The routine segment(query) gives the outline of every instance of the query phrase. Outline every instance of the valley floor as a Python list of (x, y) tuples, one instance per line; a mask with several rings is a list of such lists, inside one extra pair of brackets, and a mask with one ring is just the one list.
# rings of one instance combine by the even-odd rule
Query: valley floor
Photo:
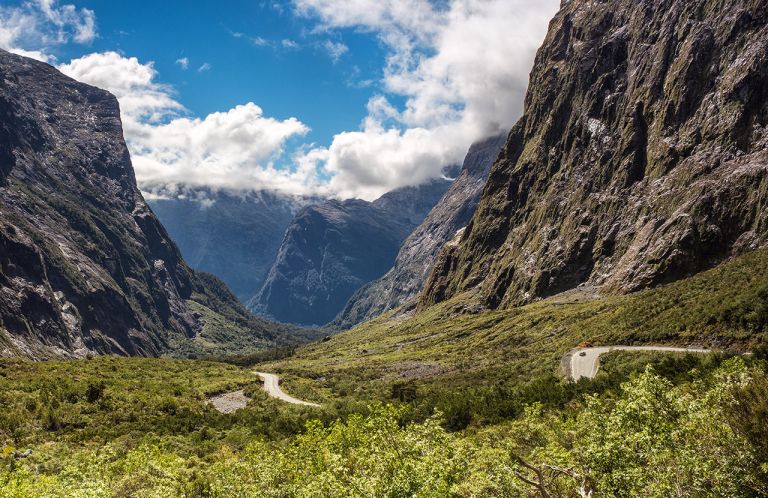
[[(685, 489), (684, 496), (759, 496), (768, 494), (768, 382), (765, 341), (768, 318), (768, 251), (758, 251), (686, 280), (638, 294), (563, 301), (561, 297), (515, 309), (475, 313), (468, 295), (409, 317), (389, 315), (318, 343), (279, 353), (288, 357), (243, 367), (210, 361), (103, 357), (89, 360), (38, 362), (0, 359), (0, 496), (493, 496), (578, 496), (579, 489), (594, 490), (593, 496), (667, 496), (675, 490)], [(600, 369), (594, 377), (571, 382), (560, 373), (561, 357), (574, 348), (617, 344), (708, 347), (719, 352), (614, 351), (600, 356)], [(288, 394), (321, 406), (293, 405), (267, 395), (253, 370), (281, 375)], [(207, 400), (229, 392), (242, 392), (246, 407), (221, 414)]]

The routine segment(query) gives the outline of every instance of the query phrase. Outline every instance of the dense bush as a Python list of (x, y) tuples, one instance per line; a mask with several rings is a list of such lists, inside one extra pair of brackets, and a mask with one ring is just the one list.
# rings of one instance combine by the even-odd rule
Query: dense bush
[[(420, 423), (408, 423), (408, 407), (373, 404), (366, 415), (351, 414), (344, 420), (306, 422), (300, 432), (285, 439), (271, 440), (248, 429), (247, 417), (221, 437), (213, 418), (184, 434), (165, 431), (133, 439), (120, 439), (101, 444), (65, 439), (35, 446), (29, 458), (17, 458), (18, 450), (7, 443), (0, 457), (0, 494), (7, 497), (64, 496), (150, 496), (154, 497), (253, 496), (392, 496), (576, 496), (592, 492), (594, 496), (755, 496), (767, 493), (765, 470), (765, 402), (766, 375), (762, 362), (750, 367), (737, 357), (724, 362), (709, 374), (693, 371), (688, 381), (676, 386), (650, 368), (619, 386), (615, 394), (589, 395), (563, 409), (547, 409), (540, 402), (526, 406), (518, 418), (477, 431), (460, 433), (446, 431), (444, 414), (438, 412)], [(87, 403), (87, 389), (82, 393), (70, 386), (43, 403), (66, 421), (66, 412), (57, 411), (49, 401)], [(185, 405), (176, 407), (156, 406), (150, 409), (178, 413)], [(108, 382), (96, 405), (111, 393)]]

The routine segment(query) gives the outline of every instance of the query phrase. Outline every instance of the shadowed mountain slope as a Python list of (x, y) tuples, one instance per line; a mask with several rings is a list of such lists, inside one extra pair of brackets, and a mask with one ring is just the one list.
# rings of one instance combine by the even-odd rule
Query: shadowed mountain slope
[(249, 304), (256, 313), (284, 322), (305, 325), (321, 325), (330, 321), (341, 311), (353, 292), (365, 284), (379, 277), (391, 268), (400, 245), (412, 230), (420, 223), (451, 184), (450, 180), (438, 179), (417, 187), (407, 187), (395, 190), (372, 202), (360, 200), (330, 201), (308, 207), (299, 212), (287, 230), (276, 260), (262, 289)]
[[(46, 64), (0, 50), (0, 356), (81, 357), (87, 354), (156, 355), (182, 347), (189, 350), (218, 350), (234, 337), (256, 350), (284, 339), (292, 329), (254, 318), (214, 276), (196, 274), (187, 265), (138, 190), (129, 154), (123, 139), (118, 101), (110, 93), (72, 80)], [(213, 322), (225, 324), (231, 328), (204, 344), (197, 340)]]
[(331, 325), (334, 328), (346, 329), (397, 307), (417, 296), (429, 275), (438, 254), (443, 245), (456, 236), (456, 232), (467, 225), (475, 210), (490, 169), (506, 139), (506, 135), (500, 135), (475, 144), (468, 151), (460, 173), (443, 197), (424, 220), (408, 237), (401, 246), (393, 267), (382, 277), (366, 285), (357, 291)]
[(183, 199), (176, 195), (148, 200), (149, 205), (166, 228), (189, 265), (197, 270), (213, 273), (223, 280), (244, 303), (251, 298), (261, 287), (275, 259), (285, 232), (298, 210), (316, 200), (263, 191), (242, 193), (221, 191), (217, 192), (200, 189), (184, 193)]

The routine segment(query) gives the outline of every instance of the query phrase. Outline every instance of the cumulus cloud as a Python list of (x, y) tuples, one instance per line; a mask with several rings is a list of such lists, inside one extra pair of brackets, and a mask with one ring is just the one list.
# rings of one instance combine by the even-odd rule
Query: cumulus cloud
[(18, 6), (0, 6), (0, 47), (15, 53), (51, 63), (55, 58), (49, 53), (53, 47), (70, 42), (85, 44), (94, 40), (97, 35), (95, 13), (91, 10), (68, 4), (60, 5), (57, 0), (29, 0)]
[[(359, 131), (340, 132), (322, 154), (315, 150), (310, 151), (314, 158), (325, 157), (325, 169), (332, 173), (331, 188), (343, 196), (373, 197), (390, 189), (439, 176), (444, 165), (460, 162), (471, 143), (492, 134), (510, 129), (520, 114), (534, 56), (545, 35), (548, 22), (559, 7), (559, 0), (453, 0), (437, 3), (418, 0), (294, 0), (297, 14), (317, 20), (317, 30), (353, 29), (376, 34), (388, 51), (382, 84), (384, 95), (375, 96), (369, 104), (368, 114)], [(397, 108), (388, 101), (387, 94), (406, 99), (404, 105)]]
[(254, 103), (240, 105), (224, 112), (213, 113), (203, 118), (187, 117), (184, 107), (175, 99), (171, 88), (156, 82), (157, 73), (151, 63), (142, 63), (134, 57), (125, 57), (115, 52), (91, 54), (58, 67), (66, 74), (76, 79), (111, 91), (120, 102), (126, 140), (130, 150), (140, 188), (148, 193), (173, 190), (173, 186), (218, 188), (236, 190), (253, 190), (268, 189), (297, 194), (315, 193), (322, 189), (317, 178), (317, 172), (307, 161), (287, 169), (276, 166), (275, 162), (283, 153), (287, 140), (307, 134), (308, 127), (295, 118), (280, 120), (264, 116), (263, 110)]
[(143, 123), (157, 123), (184, 111), (184, 107), (174, 99), (171, 88), (155, 82), (156, 72), (151, 62), (143, 64), (135, 57), (126, 57), (116, 52), (106, 52), (89, 54), (57, 67), (63, 73), (75, 79), (107, 90), (114, 94), (120, 102), (126, 135), (135, 136), (140, 130)]
[[(86, 55), (60, 67), (64, 72), (80, 80), (111, 90), (120, 100), (126, 137), (143, 191), (182, 185), (243, 190), (272, 188), (294, 193), (308, 193), (372, 199), (393, 188), (417, 184), (442, 174), (444, 166), (460, 162), (471, 143), (495, 133), (508, 130), (519, 117), (534, 55), (545, 35), (547, 23), (559, 6), (559, 0), (293, 0), (293, 13), (310, 20), (311, 35), (327, 41), (316, 44), (336, 62), (350, 49), (340, 41), (344, 29), (376, 36), (386, 51), (382, 76), (359, 129), (340, 132), (326, 148), (310, 144), (294, 147), (309, 128), (296, 118), (281, 120), (269, 117), (253, 102), (200, 118), (191, 117), (175, 97), (172, 88), (158, 83), (154, 65), (112, 52)], [(94, 12), (51, 0), (28, 0), (19, 7), (0, 7), (0, 45), (52, 62), (46, 48), (62, 42), (87, 42), (96, 36)], [(291, 39), (274, 40), (231, 33), (256, 45), (281, 50), (298, 49), (299, 45)], [(371, 80), (359, 81), (359, 69), (353, 67), (348, 86), (370, 87)], [(187, 57), (175, 61), (181, 68), (192, 68)], [(208, 62), (196, 68), (201, 72), (211, 68)], [(289, 158), (291, 167), (283, 167)]]

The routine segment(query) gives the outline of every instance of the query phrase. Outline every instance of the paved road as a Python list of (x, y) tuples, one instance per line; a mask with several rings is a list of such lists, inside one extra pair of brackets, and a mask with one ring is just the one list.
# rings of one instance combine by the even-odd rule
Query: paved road
[(294, 398), (286, 394), (279, 386), (279, 378), (277, 375), (260, 372), (254, 372), (262, 378), (264, 382), (264, 388), (270, 396), (282, 400), (282, 401), (294, 404), (308, 406), (319, 407), (320, 405)]
[[(573, 350), (566, 354), (566, 359), (570, 354), (570, 376), (575, 381), (579, 380), (581, 377), (594, 378), (597, 373), (599, 366), (599, 355), (617, 350), (636, 351), (655, 351), (668, 352), (691, 353), (707, 353), (712, 351), (708, 349), (694, 348), (686, 348), (655, 346), (606, 346), (602, 347), (581, 348)], [(581, 356), (582, 351), (586, 354)]]

